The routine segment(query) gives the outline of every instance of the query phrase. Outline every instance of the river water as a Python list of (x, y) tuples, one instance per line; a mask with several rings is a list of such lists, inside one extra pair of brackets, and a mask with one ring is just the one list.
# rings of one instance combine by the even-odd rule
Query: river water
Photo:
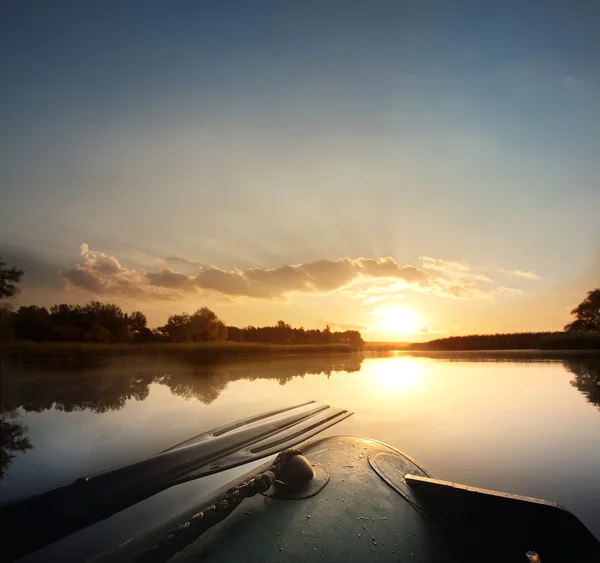
[[(382, 440), (414, 457), (436, 478), (556, 501), (573, 511), (600, 539), (600, 388), (595, 381), (600, 374), (600, 358), (580, 357), (558, 360), (532, 355), (441, 354), (426, 358), (399, 353), (381, 357), (355, 354), (347, 355), (287, 357), (205, 365), (152, 359), (122, 359), (72, 368), (34, 364), (2, 365), (2, 454), (0, 498), (3, 502), (55, 486), (78, 477), (152, 455), (201, 432), (253, 414), (314, 399), (355, 411), (353, 416), (321, 435), (350, 434)], [(62, 541), (28, 560), (77, 561), (128, 537), (132, 530), (153, 524), (192, 505), (201, 496), (248, 470), (247, 466), (173, 488), (95, 526)]]

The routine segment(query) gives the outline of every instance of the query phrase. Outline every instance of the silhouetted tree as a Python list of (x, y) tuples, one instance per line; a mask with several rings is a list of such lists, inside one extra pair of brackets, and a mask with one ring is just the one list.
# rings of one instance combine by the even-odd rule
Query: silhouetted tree
[(105, 304), (97, 301), (93, 301), (84, 306), (86, 330), (84, 337), (86, 341), (113, 342), (125, 342), (129, 341), (131, 337), (129, 331), (127, 317), (116, 304)]
[(1, 339), (6, 340), (6, 335), (11, 335), (18, 340), (32, 341), (122, 343), (170, 342), (174, 343), (228, 340), (235, 342), (246, 342), (297, 345), (341, 344), (360, 350), (365, 345), (359, 331), (332, 331), (328, 325), (324, 330), (296, 328), (280, 319), (275, 326), (237, 328), (225, 326), (215, 313), (206, 307), (197, 310), (193, 315), (183, 314), (171, 315), (165, 325), (153, 330), (148, 329), (146, 316), (138, 310), (126, 315), (116, 304), (93, 301), (83, 306), (63, 304), (54, 305), (49, 310), (34, 305), (21, 307), (14, 313), (8, 308), (0, 312)]
[(14, 267), (10, 268), (5, 268), (6, 264), (0, 257), (0, 298), (8, 298), (14, 296), (19, 290), (18, 286), (24, 273), (25, 272)]
[(158, 331), (164, 335), (170, 342), (187, 342), (191, 340), (190, 329), (190, 316), (186, 313), (178, 315), (171, 315), (168, 319), (167, 323), (163, 326), (158, 328)]
[(154, 337), (153, 333), (147, 326), (147, 320), (145, 315), (139, 311), (135, 311), (131, 315), (127, 316), (127, 324), (131, 337), (135, 343), (144, 343), (151, 342)]
[(575, 316), (575, 320), (565, 326), (564, 330), (569, 332), (576, 331), (586, 331), (593, 332), (600, 331), (600, 287), (588, 292), (586, 299), (570, 312)]
[(10, 341), (14, 336), (14, 331), (12, 319), (13, 319), (13, 314), (12, 307), (8, 304), (3, 304), (0, 308), (0, 342)]
[(85, 320), (86, 312), (83, 307), (78, 305), (74, 306), (66, 304), (55, 305), (50, 308), (51, 320), (54, 327), (54, 338), (58, 341), (83, 341), (87, 323)]
[(243, 328), (228, 326), (228, 340), (238, 342), (260, 342), (278, 344), (344, 344), (358, 350), (364, 348), (364, 341), (359, 331), (346, 331), (342, 332), (332, 331), (328, 325), (324, 330), (311, 329), (306, 331), (303, 327), (293, 328), (288, 324), (281, 320), (274, 326), (258, 327), (250, 326)]
[(13, 325), (15, 332), (19, 338), (36, 342), (48, 340), (52, 340), (53, 330), (50, 314), (46, 308), (33, 305), (29, 306), (21, 306), (13, 316)]
[(206, 307), (203, 307), (195, 312), (189, 319), (189, 329), (191, 340), (195, 342), (201, 342), (221, 340), (225, 340), (227, 336), (227, 328), (222, 321), (220, 321), (215, 313)]

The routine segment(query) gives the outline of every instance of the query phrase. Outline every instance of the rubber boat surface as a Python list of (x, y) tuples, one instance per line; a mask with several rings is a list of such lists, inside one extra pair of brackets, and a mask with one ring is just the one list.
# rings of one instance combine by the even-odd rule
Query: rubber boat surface
[[(302, 444), (299, 448), (314, 470), (314, 477), (299, 489), (286, 492), (275, 485), (265, 493), (247, 498), (226, 518), (168, 559), (173, 562), (291, 562), (310, 561), (335, 562), (373, 562), (394, 561), (431, 563), (472, 561), (515, 562), (533, 561), (554, 562), (600, 561), (600, 543), (574, 515), (552, 502), (463, 486), (433, 479), (417, 462), (389, 446), (373, 440), (339, 435)], [(153, 546), (169, 540), (170, 534), (193, 517), (193, 513), (188, 513), (105, 554), (95, 561), (158, 561), (152, 556)], [(269, 468), (265, 465), (229, 484), (226, 489), (257, 476)], [(205, 501), (207, 507), (224, 491), (219, 491)]]
[(449, 562), (600, 562), (600, 543), (577, 517), (555, 503), (437, 480), (409, 456), (376, 440), (346, 436), (313, 439), (315, 435), (353, 414), (346, 410), (312, 401), (270, 411), (205, 432), (147, 458), (99, 473), (82, 477), (71, 483), (1, 506), (3, 561), (13, 561), (31, 553), (44, 557), (41, 549), (119, 512), (170, 487), (277, 454), (267, 462), (215, 492), (177, 516), (168, 515), (156, 529), (135, 531), (126, 541), (93, 558), (95, 563), (132, 561), (138, 563), (189, 562), (388, 562), (444, 563)]

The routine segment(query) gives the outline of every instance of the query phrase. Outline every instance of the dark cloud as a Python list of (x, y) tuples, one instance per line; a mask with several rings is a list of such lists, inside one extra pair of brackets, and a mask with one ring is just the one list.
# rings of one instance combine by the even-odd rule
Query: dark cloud
[[(100, 252), (90, 250), (88, 245), (84, 243), (79, 247), (83, 262), (63, 272), (64, 278), (70, 286), (93, 293), (97, 296), (105, 295), (129, 297), (140, 299), (152, 299), (167, 300), (174, 299), (184, 296), (171, 288), (158, 285), (154, 285), (146, 280), (148, 274), (142, 275), (136, 270), (123, 267), (116, 258)], [(162, 275), (160, 271), (157, 275)]]
[(102, 278), (83, 268), (73, 268), (64, 272), (64, 277), (71, 285), (90, 292), (98, 294), (106, 292), (107, 288), (107, 284), (103, 283)]
[(150, 285), (172, 289), (190, 289), (193, 284), (193, 280), (187, 275), (176, 272), (171, 267), (162, 267), (159, 272), (147, 272), (145, 275), (149, 281)]

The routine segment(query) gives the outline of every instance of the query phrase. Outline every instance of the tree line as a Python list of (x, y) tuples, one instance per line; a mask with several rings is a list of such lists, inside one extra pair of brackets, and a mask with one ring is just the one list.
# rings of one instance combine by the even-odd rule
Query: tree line
[(576, 307), (571, 312), (575, 319), (566, 325), (563, 332), (537, 332), (498, 334), (492, 334), (456, 336), (433, 340), (428, 342), (411, 344), (410, 348), (418, 350), (438, 350), (443, 351), (466, 350), (501, 350), (546, 349), (600, 349), (600, 287), (588, 292), (586, 298)]
[(592, 332), (571, 331), (571, 332), (506, 333), (498, 334), (478, 334), (443, 338), (421, 343), (411, 343), (409, 349), (413, 350), (436, 351), (454, 351), (477, 350), (481, 351), (504, 350), (569, 350), (586, 349), (595, 350), (600, 349), (600, 332)]
[(332, 331), (328, 325), (323, 330), (295, 328), (281, 320), (274, 326), (240, 328), (225, 325), (214, 312), (206, 307), (201, 308), (191, 315), (186, 313), (170, 315), (166, 324), (155, 329), (149, 329), (145, 315), (139, 311), (126, 313), (116, 304), (92, 301), (84, 305), (58, 304), (48, 308), (33, 305), (20, 307), (14, 312), (3, 310), (1, 320), (2, 324), (1, 339), (5, 341), (114, 343), (150, 343), (155, 342), (194, 343), (224, 341), (281, 344), (346, 344), (357, 349), (365, 345), (359, 331)]

